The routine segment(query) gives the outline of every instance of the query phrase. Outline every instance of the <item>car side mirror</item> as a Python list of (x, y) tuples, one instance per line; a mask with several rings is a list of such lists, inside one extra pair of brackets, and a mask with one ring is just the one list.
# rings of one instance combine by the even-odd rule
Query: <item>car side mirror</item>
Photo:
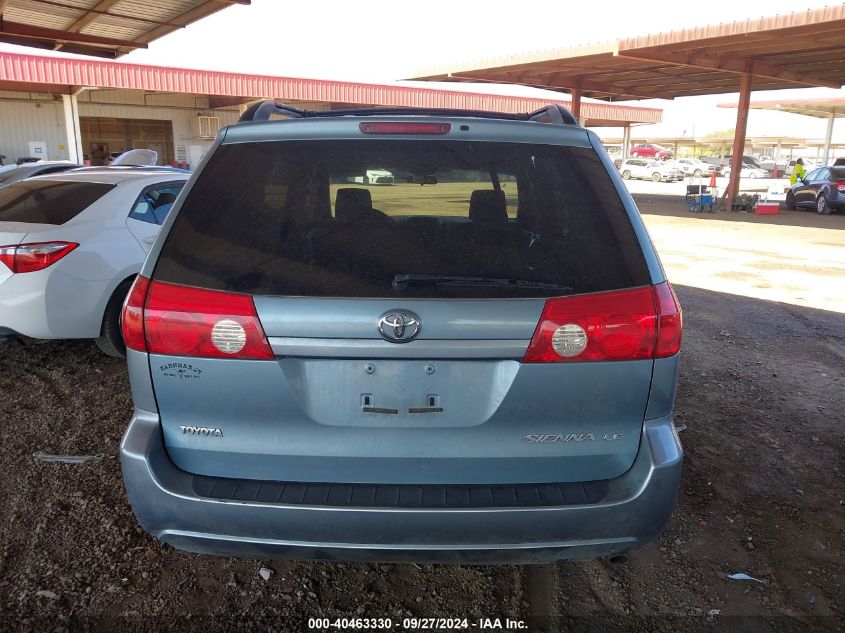
[(809, 181), (805, 178), (801, 178), (801, 182), (805, 185), (808, 185), (809, 183)]

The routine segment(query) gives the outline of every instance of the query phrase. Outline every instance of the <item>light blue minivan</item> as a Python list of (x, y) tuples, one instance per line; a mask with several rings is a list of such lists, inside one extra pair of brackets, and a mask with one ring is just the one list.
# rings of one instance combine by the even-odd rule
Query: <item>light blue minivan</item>
[(673, 512), (681, 474), (682, 451), (672, 418), (682, 327), (681, 310), (630, 196), (595, 134), (578, 126), (569, 111), (554, 105), (526, 115), (444, 110), (364, 110), (308, 112), (265, 101), (252, 107), (236, 125), (225, 128), (178, 198), (125, 304), (122, 318), (135, 410), (120, 449), (127, 494), (141, 525), (159, 540), (188, 551), (254, 557), (395, 561), (540, 562), (613, 556), (657, 538)]

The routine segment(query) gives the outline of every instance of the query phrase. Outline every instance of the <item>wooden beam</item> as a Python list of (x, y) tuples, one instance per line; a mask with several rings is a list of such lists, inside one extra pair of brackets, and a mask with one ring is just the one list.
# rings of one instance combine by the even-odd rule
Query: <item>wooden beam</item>
[(838, 47), (821, 50), (807, 51), (795, 54), (766, 56), (764, 59), (767, 63), (772, 63), (776, 65), (783, 65), (791, 69), (806, 63), (828, 62), (845, 63), (845, 47)]
[(741, 75), (740, 92), (737, 110), (737, 118), (731, 163), (731, 170), (728, 187), (726, 193), (727, 200), (726, 207), (728, 211), (732, 210), (733, 199), (738, 193), (742, 167), (746, 136), (748, 116), (750, 105), (750, 96), (753, 76), (750, 71), (752, 66), (750, 61), (746, 64), (747, 71)]
[(174, 31), (178, 28), (182, 28), (219, 10), (216, 8), (212, 9), (210, 5), (218, 3), (228, 6), (234, 4), (243, 6), (250, 5), (251, 0), (207, 0), (201, 4), (178, 15), (170, 20), (169, 24), (174, 24), (179, 26), (163, 26), (157, 27), (139, 37), (139, 41), (148, 42), (155, 40)]
[(147, 48), (146, 44), (130, 41), (96, 36), (53, 29), (32, 26), (25, 24), (11, 22), (4, 20), (0, 16), (0, 34), (40, 40), (48, 40), (53, 42), (87, 44), (112, 48)]
[(842, 39), (839, 34), (831, 34), (830, 38), (809, 37), (805, 36), (799, 37), (787, 37), (777, 40), (764, 40), (748, 42), (739, 49), (736, 44), (714, 45), (701, 48), (699, 52), (716, 55), (729, 53), (740, 54), (744, 57), (776, 56), (780, 54), (787, 55), (812, 51), (824, 50), (841, 47)]
[(581, 105), (582, 91), (581, 90), (580, 85), (571, 91), (571, 99), (570, 108), (573, 116), (580, 126), (584, 123), (581, 118)]
[(586, 93), (599, 93), (614, 96), (638, 99), (664, 98), (653, 92), (627, 88), (623, 86), (611, 83), (595, 81), (578, 76), (572, 76), (568, 74), (556, 73), (547, 76), (535, 75), (532, 79), (525, 75), (506, 81), (500, 81), (488, 78), (479, 77), (475, 78), (462, 74), (461, 77), (467, 77), (473, 81), (479, 81), (525, 85), (553, 90), (563, 90), (570, 91), (578, 89), (582, 90), (582, 96)]
[(47, 93), (55, 95), (70, 94), (72, 90), (71, 86), (52, 84), (39, 84), (20, 82), (0, 81), (0, 91), (18, 92), (25, 93)]
[(802, 74), (792, 73), (787, 70), (780, 69), (760, 61), (733, 57), (727, 59), (711, 58), (706, 55), (667, 53), (650, 53), (637, 51), (627, 52), (620, 51), (618, 55), (631, 59), (638, 59), (642, 61), (667, 63), (690, 67), (744, 74), (747, 62), (753, 62), (751, 73), (756, 76), (812, 86), (818, 86), (838, 89), (842, 87), (831, 81)]
[[(168, 22), (125, 13), (112, 11), (108, 9), (86, 8), (64, 2), (57, 0), (28, 0), (31, 2), (66, 9), (75, 10), (82, 13), (94, 14), (93, 19), (89, 19), (89, 14), (84, 16), (72, 24), (67, 30), (74, 32), (80, 32), (87, 24), (76, 26), (88, 19), (88, 25), (100, 16), (110, 16), (127, 20), (156, 25), (169, 25)], [(171, 25), (177, 28), (178, 25)]]
[(711, 46), (735, 45), (735, 50), (741, 50), (742, 45), (746, 43), (771, 42), (785, 41), (794, 37), (812, 37), (826, 33), (841, 34), (845, 29), (845, 19), (835, 19), (797, 26), (788, 26), (765, 31), (757, 31), (737, 33), (730, 35), (718, 35), (714, 37), (676, 41), (648, 46), (639, 46), (635, 48), (637, 40), (643, 40), (647, 38), (633, 38), (622, 41), (623, 51), (627, 52), (642, 51), (647, 51), (663, 53), (686, 48), (688, 50), (703, 50)]
[(101, 14), (108, 11), (117, 4), (121, 0), (102, 0), (89, 10), (81, 9), (85, 12), (83, 16), (68, 27), (68, 31), (77, 33), (92, 23), (99, 18)]

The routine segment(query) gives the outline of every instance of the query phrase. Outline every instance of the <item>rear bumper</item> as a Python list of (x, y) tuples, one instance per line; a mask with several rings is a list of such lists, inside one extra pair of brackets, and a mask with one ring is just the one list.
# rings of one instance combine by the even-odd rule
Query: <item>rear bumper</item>
[(193, 475), (175, 467), (166, 453), (157, 414), (136, 410), (121, 444), (121, 461), (129, 500), (141, 525), (155, 537), (177, 548), (193, 552), (261, 558), (489, 563), (541, 563), (562, 560), (584, 560), (618, 553), (639, 546), (658, 537), (672, 513), (680, 480), (682, 461), (682, 449), (670, 417), (646, 422), (637, 459), (626, 474), (609, 482), (608, 494), (601, 502), (582, 505), (495, 508), (419, 509), (321, 506), (220, 500), (201, 497), (194, 490)]

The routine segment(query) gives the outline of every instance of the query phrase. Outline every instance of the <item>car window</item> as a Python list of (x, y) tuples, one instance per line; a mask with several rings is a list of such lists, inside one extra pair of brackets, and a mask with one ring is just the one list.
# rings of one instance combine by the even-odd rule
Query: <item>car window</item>
[[(648, 270), (626, 211), (600, 159), (593, 150), (545, 144), (367, 139), (362, 140), (284, 141), (224, 145), (213, 155), (185, 200), (164, 245), (153, 276), (162, 281), (264, 295), (335, 297), (480, 298), (540, 296), (607, 290), (649, 284)], [(529, 283), (397, 283), (403, 275), (521, 280)]]
[(829, 176), (830, 172), (828, 169), (819, 169), (817, 174), (815, 178), (815, 180), (821, 181), (825, 181), (829, 180)]
[(845, 181), (845, 169), (837, 168), (834, 167), (831, 171), (831, 179), (838, 182)]
[(805, 179), (810, 181), (815, 180), (817, 176), (821, 170), (817, 169), (808, 173), (805, 177)]
[(113, 184), (41, 180), (25, 180), (0, 189), (0, 221), (52, 224), (60, 225), (70, 220), (114, 188)]
[(147, 189), (138, 197), (129, 214), (130, 218), (154, 224), (161, 225), (169, 212), (184, 183), (168, 183), (168, 184)]
[(68, 170), (74, 167), (74, 165), (57, 165), (39, 171), (38, 174), (41, 175), (46, 175), (56, 173), (60, 173)]

